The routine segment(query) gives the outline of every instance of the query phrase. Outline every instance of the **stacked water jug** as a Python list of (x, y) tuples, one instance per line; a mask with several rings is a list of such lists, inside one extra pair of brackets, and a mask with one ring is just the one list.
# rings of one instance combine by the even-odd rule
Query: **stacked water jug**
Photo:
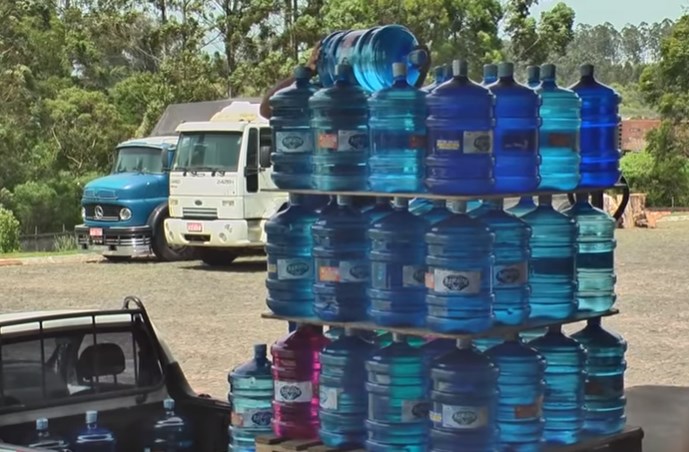
[[(568, 89), (557, 86), (555, 65), (528, 68), (527, 84), (516, 82), (512, 62), (485, 66), (482, 83), (471, 81), (466, 60), (435, 68), (431, 85), (420, 88), (419, 56), (409, 57), (418, 45), (401, 26), (331, 34), (323, 43), (317, 72), (324, 87), (318, 90), (308, 82), (313, 74), (303, 67), (295, 69), (295, 83), (271, 97), (275, 149), (272, 177), (278, 187), (289, 191), (289, 205), (267, 222), (268, 306), (276, 316), (296, 322), (298, 328), (273, 346), (274, 409), (273, 432), (288, 438), (319, 438), (327, 447), (362, 446), (371, 451), (541, 451), (545, 443), (574, 444), (588, 434), (606, 435), (620, 432), (625, 426), (624, 376), (626, 343), (620, 336), (602, 329), (600, 320), (615, 304), (614, 239), (615, 219), (590, 203), (591, 193), (613, 186), (620, 177), (617, 138), (619, 95), (594, 79), (592, 65), (582, 65), (580, 81)], [(386, 67), (381, 66), (373, 46), (397, 35), (400, 54)], [(577, 191), (575, 202), (563, 212), (553, 208), (553, 194)], [(559, 325), (584, 319), (589, 323), (576, 334), (566, 336)], [(329, 203), (309, 204), (308, 195), (330, 195)], [(325, 336), (320, 325), (336, 323), (346, 326)], [(392, 329), (395, 334), (365, 335), (363, 330)], [(505, 197), (520, 197), (518, 204), (506, 209)], [(375, 197), (375, 203), (357, 203), (364, 196)]]

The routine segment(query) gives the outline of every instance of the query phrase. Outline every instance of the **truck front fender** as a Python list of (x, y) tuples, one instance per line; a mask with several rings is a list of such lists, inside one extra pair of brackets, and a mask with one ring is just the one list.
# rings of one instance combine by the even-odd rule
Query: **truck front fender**
[(169, 210), (168, 201), (165, 201), (157, 206), (150, 214), (147, 221), (147, 225), (151, 227), (153, 231), (160, 220), (161, 221), (169, 216)]

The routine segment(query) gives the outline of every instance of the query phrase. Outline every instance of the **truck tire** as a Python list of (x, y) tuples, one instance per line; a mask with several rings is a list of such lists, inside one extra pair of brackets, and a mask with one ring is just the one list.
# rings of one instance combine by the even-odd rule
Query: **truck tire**
[(193, 249), (190, 247), (169, 245), (167, 242), (164, 229), (164, 218), (161, 218), (155, 227), (151, 243), (151, 248), (157, 259), (164, 262), (168, 262), (186, 260), (191, 260), (194, 256)]
[(197, 252), (201, 260), (207, 265), (214, 267), (228, 266), (237, 258), (237, 254), (231, 252), (223, 249), (213, 248), (199, 248)]

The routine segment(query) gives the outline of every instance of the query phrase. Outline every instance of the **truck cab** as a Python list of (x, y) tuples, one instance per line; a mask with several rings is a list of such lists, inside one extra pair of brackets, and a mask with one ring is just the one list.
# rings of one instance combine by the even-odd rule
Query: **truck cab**
[(258, 104), (246, 102), (234, 102), (214, 115), (209, 121), (181, 123), (177, 128), (179, 135), (177, 150), (170, 174), (169, 218), (165, 220), (165, 231), (168, 243), (177, 246), (194, 247), (196, 255), (209, 265), (229, 265), (237, 256), (262, 252), (265, 244), (264, 223), (288, 200), (285, 193), (277, 192), (270, 176), (272, 170), (270, 160), (272, 137), (268, 122), (258, 114)]
[(166, 261), (188, 258), (188, 251), (183, 247), (168, 246), (163, 231), (163, 221), (168, 215), (169, 169), (175, 154), (176, 135), (127, 140), (116, 147), (116, 157), (111, 174), (96, 179), (86, 184), (82, 199), (82, 217), (85, 223), (75, 227), (78, 244), (82, 251), (99, 251), (110, 261), (126, 260), (135, 256), (146, 256), (152, 253), (159, 259)]

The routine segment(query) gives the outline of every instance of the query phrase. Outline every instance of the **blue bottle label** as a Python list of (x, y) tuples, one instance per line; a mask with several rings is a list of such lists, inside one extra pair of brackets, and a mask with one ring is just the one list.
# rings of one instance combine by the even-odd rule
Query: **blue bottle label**
[(240, 413), (232, 410), (231, 417), (231, 422), (233, 427), (248, 428), (259, 428), (270, 429), (273, 416), (272, 409), (255, 409), (247, 409)]
[(489, 409), (485, 406), (468, 406), (442, 405), (442, 410), (439, 417), (437, 413), (433, 415), (434, 423), (439, 418), (441, 419), (440, 423), (443, 428), (462, 430), (476, 429), (484, 427), (488, 424), (489, 416)]
[(282, 153), (305, 153), (313, 151), (313, 134), (309, 129), (305, 130), (284, 130), (276, 132), (276, 151)]
[(614, 268), (614, 254), (613, 250), (608, 252), (600, 253), (577, 253), (576, 258), (576, 262), (577, 268), (584, 269), (599, 270), (597, 269), (604, 270)]
[(520, 263), (501, 265), (495, 265), (493, 273), (494, 278), (493, 283), (494, 287), (499, 288), (515, 287), (523, 285), (526, 283), (528, 274), (528, 262), (520, 262)]
[(554, 131), (545, 133), (545, 142), (541, 144), (551, 148), (561, 148), (570, 149), (578, 152), (579, 148), (579, 136), (578, 132), (562, 131)]
[(310, 259), (298, 258), (291, 259), (278, 259), (276, 263), (277, 280), (289, 280), (308, 279), (313, 277), (313, 264)]
[(337, 410), (339, 405), (339, 401), (340, 389), (338, 388), (326, 387), (320, 384), (319, 391), (319, 405), (322, 409), (327, 410)]
[(369, 147), (369, 136), (367, 130), (340, 130), (328, 132), (318, 134), (318, 147), (338, 152), (360, 152), (367, 151)]
[(585, 392), (586, 396), (596, 398), (604, 399), (620, 397), (624, 395), (624, 377), (622, 373), (617, 375), (609, 376), (588, 376), (585, 385)]
[(300, 403), (311, 402), (313, 395), (313, 386), (311, 381), (282, 381), (276, 380), (274, 383), (274, 399), (279, 402)]
[(440, 269), (435, 268), (426, 275), (426, 287), (437, 293), (455, 295), (453, 294), (470, 295), (474, 295), (480, 293), (481, 287), (481, 271), (464, 271)]
[(370, 271), (370, 267), (367, 261), (340, 261), (338, 266), (327, 266), (323, 265), (318, 267), (318, 280), (321, 282), (365, 282), (369, 280)]
[(403, 283), (403, 287), (425, 287), (426, 266), (420, 266), (406, 265), (402, 267)]
[(537, 149), (538, 131), (535, 129), (530, 131), (526, 130), (522, 131), (506, 131), (502, 137), (502, 149), (506, 151), (514, 151), (535, 152)]

